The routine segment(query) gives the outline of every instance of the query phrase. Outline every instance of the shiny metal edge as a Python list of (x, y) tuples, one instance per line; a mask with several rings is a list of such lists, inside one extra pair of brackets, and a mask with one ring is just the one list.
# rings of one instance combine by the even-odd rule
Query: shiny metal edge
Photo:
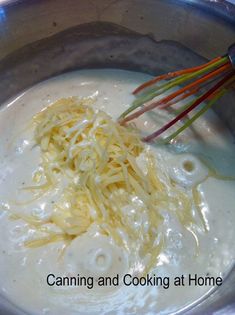
[(181, 3), (184, 5), (191, 5), (198, 8), (202, 11), (203, 14), (207, 13), (208, 14), (213, 15), (216, 17), (220, 17), (235, 26), (235, 4), (233, 4), (227, 1), (219, 0), (221, 1), (215, 0), (207, 0), (209, 1), (201, 0), (172, 0), (172, 2), (177, 3)]

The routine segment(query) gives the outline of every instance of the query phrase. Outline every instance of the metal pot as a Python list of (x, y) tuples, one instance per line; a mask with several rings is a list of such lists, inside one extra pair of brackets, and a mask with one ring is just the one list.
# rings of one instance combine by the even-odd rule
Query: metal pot
[[(189, 66), (195, 65), (202, 61), (225, 53), (228, 47), (235, 39), (235, 5), (223, 0), (111, 0), (44, 0), (6, 1), (2, 0), (0, 6), (0, 103), (34, 84), (49, 77), (72, 69), (102, 67), (115, 67), (142, 71), (154, 74)], [(235, 268), (233, 268), (224, 282), (223, 286), (211, 293), (189, 310), (185, 310), (184, 314), (235, 314)], [(225, 106), (217, 106), (216, 110), (229, 128), (235, 133), (235, 95), (231, 93), (224, 100)], [(25, 314), (5, 299), (0, 297), (0, 313), (7, 315)]]

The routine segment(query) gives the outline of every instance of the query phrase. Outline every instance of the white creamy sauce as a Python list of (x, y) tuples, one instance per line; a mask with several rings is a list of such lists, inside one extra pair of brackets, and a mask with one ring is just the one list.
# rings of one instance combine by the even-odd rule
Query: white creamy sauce
[[(75, 314), (167, 314), (182, 309), (205, 295), (212, 287), (200, 286), (161, 287), (155, 286), (129, 286), (96, 288), (90, 289), (85, 286), (70, 287), (60, 286), (49, 286), (46, 281), (47, 275), (52, 273), (58, 276), (75, 276), (94, 277), (130, 273), (128, 266), (130, 260), (136, 259), (131, 252), (117, 246), (109, 237), (101, 235), (98, 226), (93, 225), (88, 232), (76, 239), (63, 251), (64, 246), (63, 241), (32, 249), (24, 247), (24, 241), (39, 236), (24, 220), (9, 220), (9, 213), (34, 214), (46, 219), (51, 213), (54, 202), (61, 193), (59, 188), (32, 202), (21, 206), (17, 203), (32, 199), (32, 194), (21, 189), (32, 184), (32, 173), (38, 168), (40, 161), (40, 149), (34, 145), (32, 129), (26, 127), (33, 115), (59, 98), (73, 96), (85, 97), (92, 96), (95, 100), (94, 106), (105, 111), (115, 119), (127, 108), (134, 98), (131, 94), (132, 90), (141, 83), (149, 79), (149, 75), (119, 70), (84, 70), (63, 75), (44, 82), (33, 87), (15, 99), (1, 107), (0, 116), (0, 240), (0, 265), (1, 293), (30, 314), (70, 315)], [(224, 277), (234, 263), (235, 255), (235, 180), (210, 176), (210, 167), (215, 168), (218, 174), (235, 177), (235, 151), (233, 138), (222, 125), (214, 113), (210, 112), (193, 124), (193, 130), (188, 130), (173, 147), (152, 147), (161, 168), (165, 169), (173, 180), (189, 191), (197, 183), (200, 200), (201, 216), (196, 209), (192, 209), (198, 227), (190, 232), (180, 224), (173, 212), (163, 209), (164, 221), (159, 232), (165, 235), (165, 245), (160, 255), (156, 268), (152, 271), (156, 276), (169, 277), (171, 281), (176, 276), (195, 274), (202, 276)], [(156, 129), (156, 121), (150, 116), (136, 123), (144, 132)], [(133, 224), (149, 227), (143, 214)], [(122, 210), (130, 213), (130, 223), (136, 210), (127, 208)], [(139, 157), (137, 162), (144, 169), (144, 161)], [(119, 231), (123, 238), (128, 237)], [(138, 259), (136, 265), (138, 270)]]

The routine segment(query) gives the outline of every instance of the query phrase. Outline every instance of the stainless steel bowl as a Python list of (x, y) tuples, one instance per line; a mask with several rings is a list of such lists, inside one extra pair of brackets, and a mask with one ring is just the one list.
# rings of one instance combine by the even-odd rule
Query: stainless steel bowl
[[(152, 74), (194, 65), (206, 59), (225, 53), (229, 45), (235, 41), (235, 6), (227, 1), (219, 0), (94, 0), (31, 0), (19, 1), (0, 1), (0, 103), (34, 84), (49, 77), (72, 69), (102, 67), (116, 67), (147, 72)], [(235, 268), (233, 268), (220, 288), (211, 293), (200, 301), (192, 308), (184, 311), (185, 314), (235, 314)], [(227, 106), (217, 105), (216, 110), (230, 130), (235, 134), (235, 96), (232, 92), (224, 101)], [(0, 297), (0, 313), (6, 315), (12, 314), (17, 315), (24, 313), (5, 299)]]

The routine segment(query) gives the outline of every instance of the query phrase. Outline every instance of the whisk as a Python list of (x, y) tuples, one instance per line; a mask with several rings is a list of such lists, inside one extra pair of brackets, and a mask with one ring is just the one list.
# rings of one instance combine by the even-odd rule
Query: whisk
[[(119, 117), (120, 124), (125, 124), (147, 112), (156, 108), (165, 109), (185, 99), (186, 104), (176, 110), (176, 117), (167, 123), (158, 130), (143, 138), (144, 141), (149, 142), (159, 136), (179, 121), (183, 119), (184, 123), (179, 129), (163, 140), (168, 143), (177, 136), (184, 130), (190, 126), (196, 119), (202, 115), (220, 98), (230, 89), (235, 87), (235, 44), (230, 46), (226, 55), (216, 58), (205, 64), (191, 68), (165, 74), (154, 78), (136, 88), (133, 92), (137, 97), (130, 107)], [(204, 105), (189, 119), (188, 114), (201, 104)], [(169, 93), (169, 89), (180, 86), (176, 91)], [(193, 95), (197, 96), (192, 101), (192, 96), (187, 103), (187, 98)], [(161, 99), (154, 100), (157, 95)], [(166, 95), (160, 96), (167, 92), (170, 94)], [(184, 118), (188, 118), (186, 121)]]

